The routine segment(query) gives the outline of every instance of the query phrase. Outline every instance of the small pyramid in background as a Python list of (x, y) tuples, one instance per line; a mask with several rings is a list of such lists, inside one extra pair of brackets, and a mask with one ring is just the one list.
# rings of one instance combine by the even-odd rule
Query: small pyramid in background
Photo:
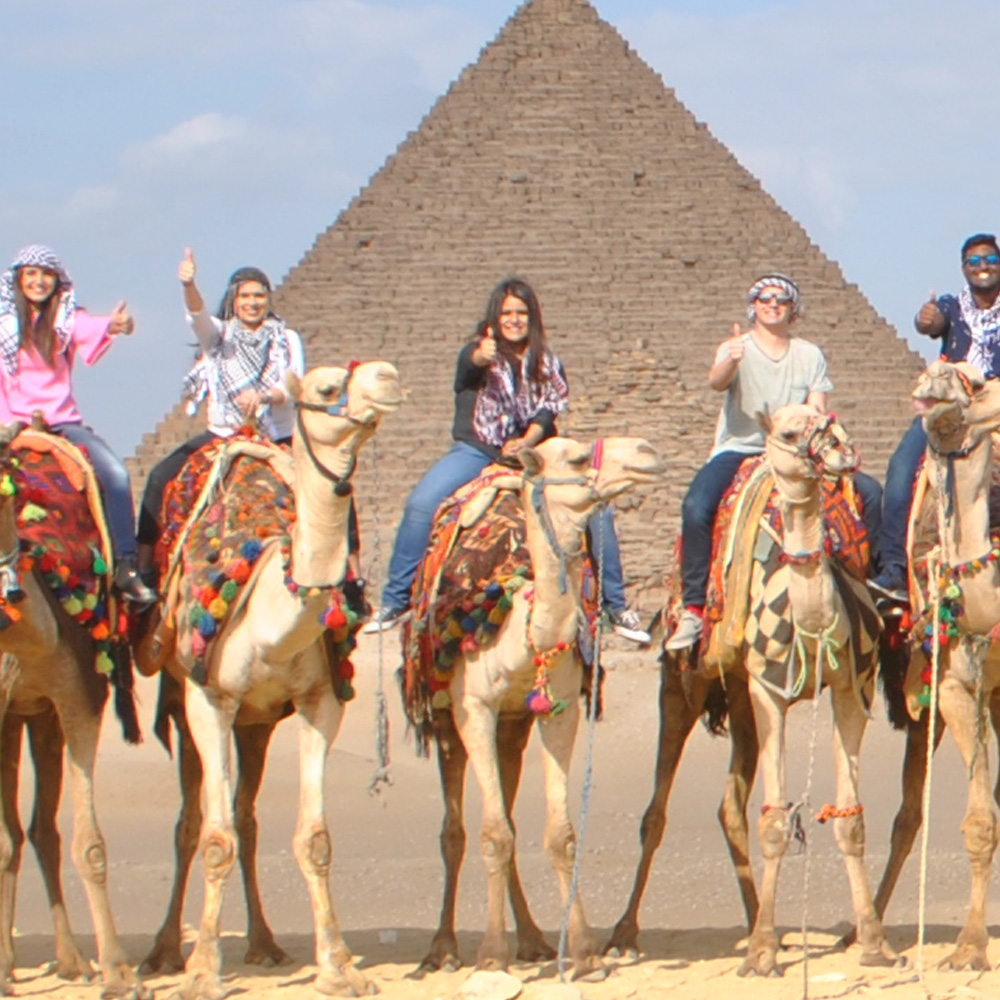
[[(744, 292), (757, 275), (774, 268), (792, 274), (802, 287), (806, 312), (796, 331), (825, 348), (836, 387), (831, 402), (861, 448), (867, 470), (878, 477), (910, 417), (909, 392), (923, 363), (797, 224), (689, 111), (586, 0), (530, 0), (514, 15), (287, 276), (275, 295), (277, 309), (304, 337), (309, 365), (379, 358), (395, 362), (411, 395), (400, 414), (385, 421), (357, 476), (366, 566), (373, 557), (376, 506), (383, 568), (403, 501), (421, 473), (450, 446), (453, 370), (457, 350), (471, 334), (494, 284), (511, 273), (525, 277), (538, 292), (552, 345), (567, 366), (573, 410), (560, 429), (581, 438), (627, 433), (648, 437), (666, 459), (670, 470), (662, 489), (627, 498), (618, 518), (627, 578), (639, 587), (657, 590), (672, 555), (681, 497), (694, 471), (708, 457), (720, 396), (707, 388), (706, 375), (717, 345), (745, 313)], [(132, 467), (137, 479), (189, 429), (178, 408), (141, 447)]]

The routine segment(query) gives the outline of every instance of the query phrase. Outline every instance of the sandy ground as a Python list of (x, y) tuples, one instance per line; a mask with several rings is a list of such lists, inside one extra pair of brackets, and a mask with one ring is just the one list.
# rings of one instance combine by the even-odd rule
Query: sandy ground
[[(746, 937), (740, 900), (715, 817), (729, 746), (698, 727), (691, 739), (670, 801), (667, 837), (659, 851), (641, 911), (640, 958), (609, 961), (606, 981), (561, 987), (555, 963), (511, 966), (527, 998), (702, 998), (706, 997), (783, 998), (891, 995), (894, 1000), (922, 997), (1000, 997), (1000, 973), (939, 973), (935, 964), (948, 952), (964, 919), (970, 878), (959, 828), (965, 801), (963, 768), (948, 742), (935, 763), (923, 984), (917, 981), (918, 864), (911, 858), (886, 920), (890, 942), (909, 962), (906, 968), (870, 971), (858, 967), (858, 952), (834, 947), (852, 918), (846, 877), (829, 829), (812, 826), (808, 853), (785, 859), (777, 917), (783, 942), (783, 979), (743, 980), (736, 976)], [(328, 814), (334, 842), (333, 888), (337, 915), (360, 968), (387, 998), (451, 999), (470, 976), (483, 923), (485, 880), (478, 849), (479, 799), (471, 777), (466, 820), (470, 844), (462, 877), (457, 917), (462, 955), (470, 968), (413, 979), (436, 926), (441, 884), (438, 836), (441, 815), (436, 765), (413, 754), (392, 675), (398, 660), (397, 638), (390, 634), (380, 650), (376, 637), (363, 637), (357, 656), (359, 698), (351, 704), (328, 768)], [(638, 826), (651, 790), (656, 734), (658, 669), (654, 656), (613, 638), (606, 643), (606, 717), (594, 730), (594, 779), (583, 846), (581, 893), (598, 939), (605, 942), (626, 903), (638, 854)], [(107, 719), (98, 775), (98, 815), (108, 843), (112, 904), (125, 946), (136, 963), (146, 954), (161, 920), (172, 876), (172, 832), (178, 800), (174, 766), (150, 733), (156, 682), (139, 680), (147, 742), (135, 749), (121, 744), (115, 720)], [(291, 853), (297, 790), (296, 724), (290, 720), (275, 735), (260, 800), (260, 867), (265, 909), (278, 939), (295, 963), (265, 971), (243, 964), (244, 905), (237, 875), (229, 889), (223, 923), (226, 987), (276, 999), (313, 993), (312, 917), (305, 886)], [(18, 996), (97, 997), (99, 986), (63, 983), (45, 970), (52, 955), (52, 934), (38, 869), (30, 853), (25, 856), (17, 909)], [(873, 884), (881, 872), (898, 795), (902, 741), (878, 713), (862, 751), (862, 788), (869, 840), (868, 867)], [(541, 850), (542, 794), (538, 747), (533, 737), (517, 811), (519, 865), (536, 920), (556, 944), (561, 916), (555, 879)], [(374, 695), (381, 670), (390, 705), (393, 784), (376, 797), (367, 790), (375, 768)], [(796, 799), (805, 788), (812, 710), (804, 705), (792, 714), (789, 795)], [(812, 800), (818, 807), (832, 796), (829, 709), (825, 700), (820, 715)], [(77, 873), (67, 866), (64, 877), (70, 915), (85, 954), (95, 954), (89, 916)], [(184, 918), (193, 937), (202, 898), (200, 865), (197, 861)], [(572, 783), (574, 816), (580, 815), (586, 730), (581, 733)], [(175, 975), (148, 979), (156, 996), (169, 997), (182, 979)], [(808, 960), (804, 970), (801, 925), (806, 916)], [(26, 779), (21, 799), (27, 816), (32, 794)], [(63, 837), (69, 836), (69, 810), (63, 805)], [(751, 803), (752, 815), (759, 813), (759, 788)]]

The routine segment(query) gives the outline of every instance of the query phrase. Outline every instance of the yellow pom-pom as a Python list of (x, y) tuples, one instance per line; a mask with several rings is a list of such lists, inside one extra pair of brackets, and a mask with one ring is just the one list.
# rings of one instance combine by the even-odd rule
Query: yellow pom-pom
[(448, 690), (439, 690), (432, 695), (431, 704), (433, 709), (440, 710), (445, 710), (451, 707), (452, 703), (452, 698)]
[(7, 497), (12, 496), (16, 494), (16, 486), (12, 478), (9, 474), (5, 474), (0, 481), (0, 495)]
[(102, 651), (97, 654), (96, 661), (96, 668), (101, 675), (109, 676), (112, 672), (114, 668), (113, 662), (107, 652)]
[(20, 516), (20, 520), (25, 523), (35, 523), (47, 518), (47, 511), (36, 504), (28, 502), (22, 509)]
[(92, 610), (97, 606), (98, 600), (96, 593), (87, 593), (83, 599), (83, 607), (89, 610)]
[(64, 609), (70, 616), (74, 617), (80, 613), (84, 607), (84, 603), (79, 599), (75, 597), (69, 597), (63, 604)]
[(211, 601), (207, 610), (215, 620), (222, 620), (227, 615), (229, 608), (228, 603), (220, 597)]

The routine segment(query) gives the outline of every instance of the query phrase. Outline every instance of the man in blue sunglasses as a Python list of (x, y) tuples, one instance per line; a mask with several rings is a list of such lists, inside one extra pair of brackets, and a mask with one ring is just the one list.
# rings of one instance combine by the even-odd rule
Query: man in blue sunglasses
[[(915, 327), (919, 333), (942, 341), (940, 357), (951, 362), (966, 361), (976, 366), (986, 378), (1000, 378), (1000, 248), (994, 235), (981, 233), (969, 237), (961, 247), (962, 270), (967, 284), (959, 295), (930, 296), (915, 317)], [(915, 417), (888, 464), (883, 500), (883, 521), (879, 557), (880, 573), (869, 586), (884, 603), (883, 610), (908, 604), (908, 565), (906, 545), (909, 514), (915, 475), (927, 444), (921, 417)]]

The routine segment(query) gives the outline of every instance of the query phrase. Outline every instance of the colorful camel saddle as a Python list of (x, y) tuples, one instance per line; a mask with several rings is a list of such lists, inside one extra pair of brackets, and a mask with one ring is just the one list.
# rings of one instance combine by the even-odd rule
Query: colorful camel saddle
[[(514, 594), (523, 589), (530, 600), (533, 571), (525, 537), (524, 516), (520, 492), (497, 485), (511, 477), (510, 469), (490, 465), (479, 478), (463, 487), (439, 506), (426, 555), (418, 571), (412, 594), (413, 616), (403, 627), (403, 663), (401, 674), (405, 711), (418, 736), (418, 749), (426, 751), (426, 731), (434, 709), (448, 709), (452, 703), (448, 689), (456, 661), (463, 655), (491, 647), (512, 607)], [(593, 663), (593, 639), (597, 610), (595, 575), (589, 561), (585, 570), (583, 602), (587, 625), (578, 636), (576, 648), (588, 668)], [(538, 714), (558, 713), (564, 707), (550, 698), (546, 683), (545, 652), (536, 655), (536, 685), (526, 699), (526, 708)]]
[[(289, 574), (292, 527), (295, 519), (290, 452), (248, 432), (214, 441), (195, 451), (165, 491), (162, 510), (163, 530), (157, 552), (165, 596), (164, 623), (175, 630), (178, 659), (196, 682), (204, 684), (208, 677), (208, 665), (217, 642), (245, 602), (262, 568), (271, 557), (283, 559), (285, 585), (293, 595), (303, 596)], [(340, 589), (332, 588), (330, 606), (320, 618), (335, 640), (329, 646), (335, 660), (335, 689), (342, 701), (353, 697), (353, 667), (349, 659), (360, 623), (357, 614), (342, 604)]]
[[(96, 477), (84, 451), (58, 435), (26, 428), (13, 440), (8, 468), (0, 478), (0, 493), (14, 499), (21, 554), (16, 568), (19, 573), (36, 572), (65, 612), (93, 640), (96, 670), (108, 678), (115, 688), (115, 703), (130, 743), (141, 740), (132, 699), (133, 679), (125, 613), (111, 593), (111, 563), (109, 534)], [(19, 602), (25, 596), (13, 567), (0, 569), (0, 630), (8, 628), (20, 618)]]
[[(753, 648), (765, 664), (760, 680), (785, 696), (794, 697), (805, 680), (806, 667), (796, 635), (787, 592), (789, 566), (782, 550), (783, 524), (773, 477), (763, 456), (753, 456), (744, 461), (719, 507), (715, 521), (702, 644), (702, 666), (713, 674), (737, 668), (745, 662), (746, 648)], [(831, 559), (835, 584), (851, 621), (856, 675), (865, 677), (874, 667), (875, 638), (880, 624), (865, 587), (869, 560), (868, 540), (851, 479), (823, 480), (825, 548)], [(667, 610), (667, 626), (672, 630), (682, 610), (678, 570), (671, 588), (672, 597)]]

